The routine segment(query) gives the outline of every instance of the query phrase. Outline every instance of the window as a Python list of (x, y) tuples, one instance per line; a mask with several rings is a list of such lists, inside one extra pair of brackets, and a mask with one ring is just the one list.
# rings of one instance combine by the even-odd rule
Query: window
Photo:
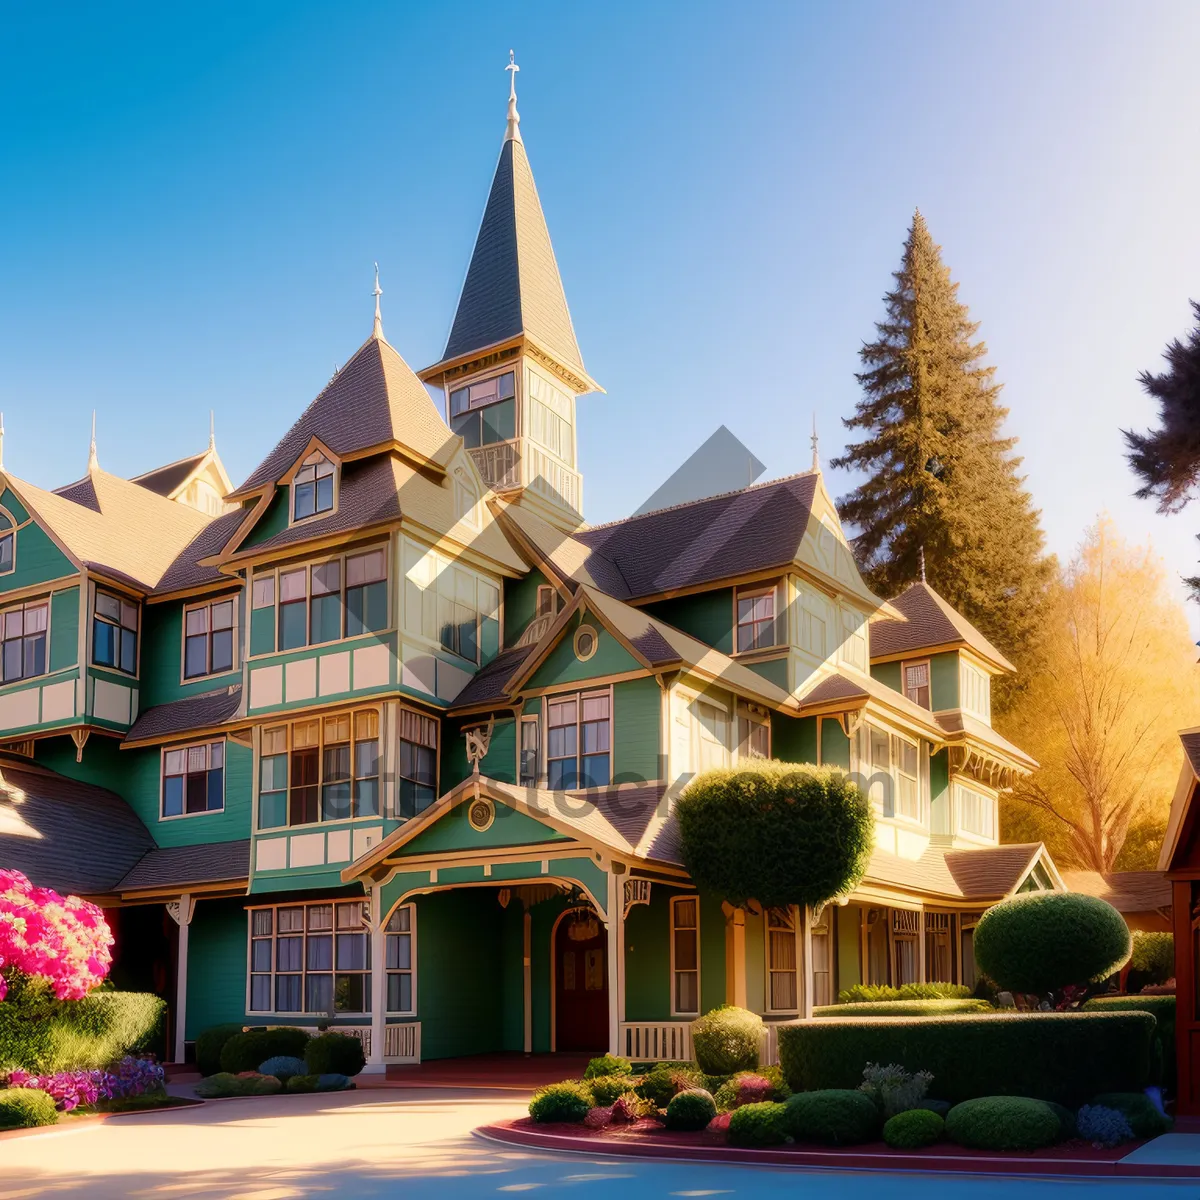
[(473, 662), (484, 661), (498, 652), (500, 640), (500, 591), (496, 583), (480, 576), (421, 544), (404, 538), (403, 627), (407, 631)]
[(673, 897), (671, 905), (672, 944), (671, 951), (672, 991), (672, 1015), (694, 1015), (699, 1013), (699, 960), (698, 897)]
[(415, 907), (410, 904), (398, 907), (389, 919), (385, 928), (386, 980), (386, 1010), (389, 1014), (412, 1015), (416, 1013), (415, 984), (415, 956), (414, 949), (415, 927)]
[(191, 815), (224, 810), (224, 779), (225, 741), (216, 742), (166, 750), (162, 753), (162, 818)]
[(831, 930), (833, 907), (827, 904), (821, 911), (821, 915), (813, 920), (811, 934), (813, 1006), (821, 1006), (833, 1003), (833, 939)]
[(376, 709), (363, 709), (266, 728), (262, 731), (259, 767), (259, 829), (382, 815), (379, 780), (379, 715)]
[(98, 588), (95, 594), (93, 620), (93, 643), (92, 660), (95, 665), (109, 667), (131, 675), (137, 673), (137, 648), (138, 608), (136, 604)]
[(250, 910), (250, 984), (249, 1011), (257, 1013), (366, 1014), (371, 1009), (370, 942), (364, 901), (282, 906)]
[(953, 915), (946, 913), (925, 913), (926, 961), (926, 981), (931, 982), (954, 983), (953, 940)]
[(841, 652), (842, 661), (865, 672), (868, 668), (866, 620), (863, 614), (854, 609), (843, 607), (841, 611), (842, 634), (843, 638)]
[(571, 395), (534, 370), (528, 370), (526, 376), (528, 391), (526, 410), (529, 416), (528, 436), (569, 466), (574, 466), (574, 441), (572, 425), (573, 404)]
[(548, 742), (547, 749), (548, 786), (552, 791), (605, 786), (611, 781), (611, 699), (608, 691), (549, 697), (547, 707)]
[(990, 722), (990, 677), (983, 671), (964, 661), (960, 662), (960, 671), (961, 707), (985, 720)]
[(765, 718), (739, 713), (738, 722), (738, 759), (756, 758), (770, 759), (770, 724)]
[(307, 457), (292, 481), (293, 521), (298, 521), (323, 513), (331, 512), (334, 507), (334, 486), (335, 466), (319, 452), (315, 451)]
[(407, 709), (400, 709), (399, 777), (399, 817), (404, 818), (416, 816), (431, 804), (437, 797), (437, 721)]
[(797, 945), (799, 926), (796, 908), (786, 908), (775, 908), (767, 910), (766, 916), (768, 963), (768, 1005), (771, 1011), (798, 1011), (798, 952)]
[(921, 793), (919, 771), (919, 753), (916, 745), (898, 737), (893, 737), (893, 748), (896, 773), (896, 814), (914, 820), (920, 820), (922, 816)]
[(573, 647), (576, 658), (583, 663), (589, 660), (596, 654), (598, 648), (598, 638), (594, 628), (587, 624), (579, 626), (575, 633), (573, 640)]
[(469, 449), (514, 439), (516, 433), (515, 374), (510, 371), (502, 375), (457, 389), (450, 393), (450, 424), (453, 432), (463, 437), (465, 446)]
[(927, 786), (923, 781), (927, 775), (927, 760), (919, 746), (897, 735), (892, 735), (874, 726), (862, 724), (856, 734), (856, 755), (860, 777), (869, 797), (885, 817), (899, 816), (914, 821), (924, 821)]
[(536, 606), (536, 617), (553, 616), (558, 608), (556, 590), (550, 585), (539, 585), (537, 589)]
[(780, 645), (785, 641), (786, 627), (783, 617), (784, 599), (784, 584), (773, 587), (743, 590), (739, 588), (736, 593), (736, 616), (737, 652), (742, 652)]
[(902, 665), (904, 695), (912, 702), (926, 709), (931, 709), (930, 684), (930, 664), (926, 662), (910, 664), (906, 663)]
[(49, 601), (42, 600), (11, 608), (0, 614), (0, 663), (3, 683), (44, 675), (47, 670), (47, 651), (49, 608)]
[(729, 732), (729, 715), (724, 708), (698, 697), (690, 706), (694, 716), (694, 726), (698, 740), (696, 761), (699, 772), (728, 766), (729, 760), (728, 736)]
[(540, 778), (539, 763), (540, 735), (538, 718), (534, 717), (522, 717), (520, 724), (520, 741), (519, 782), (521, 786), (536, 787)]
[(5, 514), (0, 511), (0, 574), (11, 573), (15, 568), (15, 530), (12, 520)]
[(799, 599), (799, 638), (801, 647), (817, 659), (824, 660), (830, 652), (831, 646), (829, 639), (831, 615), (831, 602), (809, 585), (798, 581), (796, 585)]
[(184, 660), (184, 679), (191, 679), (231, 671), (234, 664), (234, 640), (235, 602), (233, 597), (185, 609)]
[(956, 783), (954, 789), (956, 795), (958, 812), (958, 824), (961, 831), (994, 841), (997, 839), (996, 817), (997, 813), (997, 803), (995, 799), (985, 794)]

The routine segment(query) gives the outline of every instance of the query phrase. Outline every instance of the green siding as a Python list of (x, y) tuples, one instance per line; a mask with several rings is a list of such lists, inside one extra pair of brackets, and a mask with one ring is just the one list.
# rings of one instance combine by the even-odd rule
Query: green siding
[(49, 669), (51, 673), (77, 665), (78, 659), (80, 588), (74, 587), (53, 593), (51, 600), (51, 640)]
[(247, 1000), (248, 917), (241, 900), (199, 900), (189, 930), (188, 981), (185, 1037), (192, 1041), (205, 1029), (218, 1024), (245, 1021)]
[(503, 593), (504, 647), (510, 647), (515, 645), (526, 628), (535, 617), (538, 587), (547, 585), (549, 581), (541, 571), (535, 569), (519, 580), (504, 580)]
[(959, 693), (959, 656), (957, 652), (952, 651), (932, 656), (930, 660), (931, 668), (931, 702), (934, 712), (958, 708), (960, 704)]
[(872, 664), (870, 671), (873, 678), (898, 692), (902, 692), (902, 670), (900, 661), (896, 661), (878, 664)]
[(821, 764), (838, 766), (847, 771), (850, 769), (850, 743), (837, 720), (825, 717), (821, 722)]
[(261, 544), (289, 527), (289, 501), (290, 489), (284, 487), (278, 489), (272, 501), (242, 544), (241, 549)]
[(724, 1004), (726, 999), (726, 950), (725, 919), (720, 896), (710, 893), (702, 893), (700, 897), (700, 972), (701, 1010), (704, 1014)]
[(949, 790), (949, 775), (948, 752), (943, 750), (930, 757), (930, 785), (931, 797), (935, 802)]
[[(179, 699), (240, 684), (243, 676), (238, 670), (188, 683), (182, 682), (184, 601), (146, 605), (143, 612), (142, 650), (140, 679), (141, 691), (139, 707), (143, 710)], [(213, 593), (226, 599), (230, 593)], [(240, 607), (240, 592), (234, 595)]]
[(755, 662), (747, 662), (743, 665), (786, 691), (790, 690), (788, 680), (788, 671), (789, 661), (786, 656), (781, 658)]
[(488, 829), (481, 832), (471, 827), (467, 819), (470, 804), (463, 802), (418, 835), (404, 846), (401, 853), (406, 856), (474, 849), (529, 845), (570, 840), (564, 835), (535, 819), (501, 804), (496, 804), (496, 818)]
[(733, 589), (725, 588), (662, 601), (645, 607), (647, 611), (671, 625), (690, 634), (706, 644), (726, 654), (733, 653)]
[(575, 656), (572, 636), (580, 623), (577, 617), (572, 619), (562, 634), (558, 643), (527, 684), (527, 688), (546, 688), (573, 683), (585, 683), (589, 680), (609, 675), (643, 670), (641, 664), (605, 629), (589, 615), (587, 622), (597, 633), (597, 648), (595, 654), (585, 662), (580, 662)]
[[(466, 758), (466, 745), (462, 729), (479, 727), (480, 717), (467, 720), (443, 723), (442, 733), (440, 793), (444, 794), (470, 775), (471, 769)], [(516, 721), (510, 718), (498, 720), (493, 731), (487, 754), (481, 761), (480, 773), (501, 782), (516, 783)]]
[[(0, 592), (18, 589), (76, 574), (76, 568), (55, 544), (43, 528), (35, 520), (17, 531), (15, 539), (15, 570), (0, 576)], [(18, 525), (28, 520), (30, 515), (13, 492), (6, 488), (0, 498), (0, 503), (13, 517)]]
[(786, 762), (817, 764), (818, 759), (817, 746), (817, 718), (812, 717), (797, 719), (777, 713), (771, 713), (772, 758)]
[(660, 759), (661, 705), (661, 690), (655, 678), (649, 677), (614, 684), (614, 728), (613, 732), (614, 782), (646, 782), (665, 778), (665, 766)]
[(251, 656), (274, 653), (276, 645), (276, 608), (273, 606), (251, 609), (250, 652)]

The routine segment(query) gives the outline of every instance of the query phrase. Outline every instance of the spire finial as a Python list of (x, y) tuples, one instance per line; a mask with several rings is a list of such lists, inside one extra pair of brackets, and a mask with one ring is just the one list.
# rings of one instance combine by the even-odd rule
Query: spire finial
[(819, 444), (816, 415), (814, 411), (813, 418), (812, 433), (810, 439), (812, 450), (812, 471), (820, 471)]
[(375, 284), (373, 292), (375, 299), (375, 307), (374, 318), (373, 337), (382, 340), (383, 336), (380, 303), (380, 299), (382, 292), (379, 281), (379, 267), (377, 261), (374, 265), (375, 269)]
[(3, 449), (4, 431), (3, 412), (0, 412), (0, 470), (3, 470)]
[(919, 548), (919, 578), (922, 583), (926, 583), (926, 572), (925, 551), (923, 543)]
[(89, 472), (98, 468), (97, 442), (96, 439), (96, 410), (93, 409), (91, 423), (91, 435), (89, 453), (88, 468)]
[(210, 425), (209, 452), (215, 451), (215, 410), (210, 409)]
[(515, 88), (515, 77), (520, 68), (516, 63), (514, 51), (510, 48), (510, 60), (505, 70), (510, 72), (510, 92), (508, 104), (506, 140), (522, 141), (519, 129), (520, 118), (517, 109), (517, 100)]

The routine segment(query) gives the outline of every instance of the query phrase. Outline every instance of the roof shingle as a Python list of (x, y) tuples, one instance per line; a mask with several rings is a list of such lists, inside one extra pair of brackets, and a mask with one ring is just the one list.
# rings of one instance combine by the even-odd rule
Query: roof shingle
[(998, 650), (963, 616), (925, 582), (918, 582), (911, 585), (890, 603), (904, 615), (902, 620), (888, 618), (873, 621), (870, 626), (870, 651), (873, 658), (896, 655), (946, 645), (963, 644), (1004, 670), (1015, 670), (1010, 661)]
[(222, 883), (240, 883), (249, 877), (250, 839), (198, 845), (156, 848), (145, 855), (118, 883), (115, 890), (124, 893), (146, 889), (183, 888)]
[(240, 684), (204, 693), (153, 707), (141, 713), (126, 735), (125, 741), (138, 742), (161, 739), (219, 726), (235, 715), (240, 704), (242, 689)]

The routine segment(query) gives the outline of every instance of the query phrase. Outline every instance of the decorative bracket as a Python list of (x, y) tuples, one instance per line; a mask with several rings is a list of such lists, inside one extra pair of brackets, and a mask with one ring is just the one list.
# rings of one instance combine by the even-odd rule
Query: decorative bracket
[(190, 925), (194, 914), (195, 900), (190, 894), (184, 894), (177, 900), (167, 902), (165, 906), (168, 914), (177, 925), (182, 926)]
[(648, 905), (650, 901), (651, 881), (644, 879), (631, 879), (624, 880), (624, 899), (623, 918), (627, 917), (632, 907), (639, 904)]
[(70, 735), (76, 748), (76, 762), (81, 764), (83, 751), (90, 734), (90, 729), (86, 728), (72, 729)]
[(477, 777), (480, 773), (479, 766), (481, 761), (488, 753), (490, 742), (494, 729), (495, 719), (494, 715), (489, 718), (487, 726), (468, 729), (463, 731), (463, 735), (466, 740), (466, 755), (468, 763), (472, 765), (472, 774)]

